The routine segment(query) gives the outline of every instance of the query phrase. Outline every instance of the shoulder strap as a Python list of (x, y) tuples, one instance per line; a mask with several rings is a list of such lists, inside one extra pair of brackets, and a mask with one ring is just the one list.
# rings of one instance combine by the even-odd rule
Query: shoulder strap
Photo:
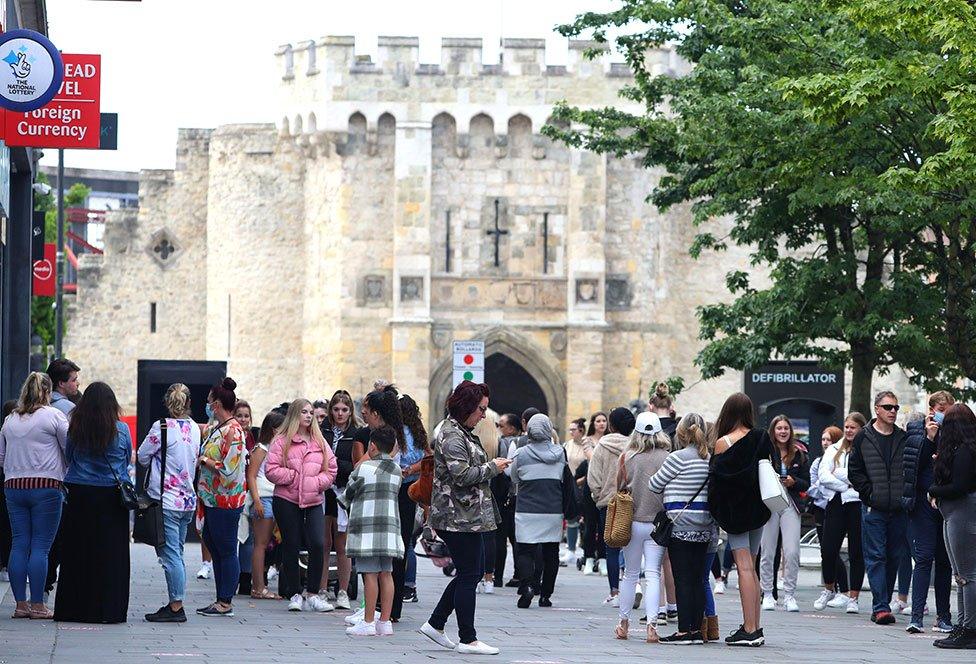
[[(619, 464), (617, 478), (617, 490), (620, 491), (622, 487), (626, 486), (628, 481), (625, 463), (625, 452), (623, 452), (618, 456)], [(621, 483), (621, 476), (623, 480)]]
[(165, 417), (160, 420), (161, 432), (161, 459), (159, 476), (160, 488), (160, 500), (162, 503), (164, 490), (164, 482), (169, 434), (169, 430), (166, 419)]

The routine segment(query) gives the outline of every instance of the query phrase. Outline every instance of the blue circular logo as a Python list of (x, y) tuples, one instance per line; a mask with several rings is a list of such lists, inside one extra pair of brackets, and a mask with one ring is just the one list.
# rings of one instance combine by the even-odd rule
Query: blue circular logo
[(63, 61), (60, 53), (51, 41), (40, 33), (29, 30), (13, 30), (0, 35), (0, 106), (10, 111), (26, 113), (41, 108), (53, 99), (59, 90), (63, 79)]

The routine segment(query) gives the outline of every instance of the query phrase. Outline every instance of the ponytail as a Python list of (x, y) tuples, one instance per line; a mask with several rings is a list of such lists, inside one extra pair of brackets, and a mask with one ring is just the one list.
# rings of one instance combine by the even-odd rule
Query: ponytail
[(404, 424), (399, 402), (399, 394), (395, 385), (386, 385), (369, 393), (364, 397), (364, 403), (372, 410), (379, 414), (385, 423), (394, 429), (396, 433), (397, 441), (401, 451), (406, 451), (406, 439), (404, 433)]

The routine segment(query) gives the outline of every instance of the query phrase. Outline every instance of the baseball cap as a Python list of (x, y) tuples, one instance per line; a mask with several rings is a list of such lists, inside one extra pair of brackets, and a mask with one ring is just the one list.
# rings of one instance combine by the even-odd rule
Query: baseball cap
[(642, 412), (636, 417), (635, 431), (644, 434), (652, 435), (664, 431), (658, 415), (648, 412)]

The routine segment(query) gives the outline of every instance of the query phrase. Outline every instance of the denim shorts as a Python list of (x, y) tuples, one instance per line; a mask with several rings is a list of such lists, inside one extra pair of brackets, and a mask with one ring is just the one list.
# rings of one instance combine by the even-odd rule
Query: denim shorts
[(392, 563), (393, 559), (389, 557), (356, 557), (356, 573), (369, 573), (392, 572)]
[[(262, 497), (260, 500), (263, 507), (264, 515), (265, 519), (274, 519), (272, 504), (272, 497)], [(252, 503), (250, 516), (256, 517), (254, 510), (254, 506)]]

